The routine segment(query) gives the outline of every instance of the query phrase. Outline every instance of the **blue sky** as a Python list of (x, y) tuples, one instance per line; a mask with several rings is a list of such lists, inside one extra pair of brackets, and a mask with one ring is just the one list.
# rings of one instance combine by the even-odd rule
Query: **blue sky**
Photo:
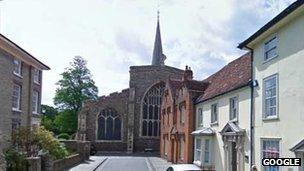
[(99, 95), (105, 95), (128, 87), (129, 73), (129, 66), (136, 65), (146, 65), (151, 63), (151, 58), (155, 33), (157, 9), (160, 8), (160, 21), (164, 55), (168, 56), (165, 64), (183, 69), (188, 64), (194, 72), (195, 79), (202, 80), (245, 52), (236, 48), (236, 46), (295, 0), (159, 0), (63, 0), (2, 0), (0, 4), (0, 31), (9, 38), (51, 67), (52, 70), (44, 72), (42, 102), (44, 104), (53, 105), (53, 99), (56, 87), (55, 83), (60, 79), (60, 75), (72, 60), (74, 56), (80, 55), (88, 61), (88, 66), (99, 89)]

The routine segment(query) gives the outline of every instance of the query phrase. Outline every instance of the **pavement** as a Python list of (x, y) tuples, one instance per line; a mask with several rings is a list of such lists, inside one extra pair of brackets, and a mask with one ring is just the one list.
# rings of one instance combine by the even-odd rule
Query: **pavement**
[(171, 164), (171, 163), (159, 157), (150, 155), (142, 154), (116, 154), (112, 155), (108, 154), (107, 155), (97, 156), (91, 156), (89, 160), (74, 167), (69, 170), (72, 171), (125, 171), (166, 171), (166, 170)]
[(74, 167), (68, 170), (71, 171), (95, 171), (96, 169), (97, 168), (108, 159), (107, 157), (99, 156), (90, 156), (90, 159), (85, 161)]

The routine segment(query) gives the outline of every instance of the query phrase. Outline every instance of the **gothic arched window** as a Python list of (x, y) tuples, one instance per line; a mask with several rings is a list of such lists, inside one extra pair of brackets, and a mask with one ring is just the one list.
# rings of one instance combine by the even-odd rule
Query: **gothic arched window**
[(160, 119), (161, 101), (165, 86), (164, 83), (160, 83), (155, 85), (145, 94), (143, 101), (142, 112), (142, 136), (151, 137), (158, 137), (160, 134)]
[(111, 109), (103, 109), (98, 116), (98, 122), (97, 139), (100, 140), (121, 140), (121, 126), (122, 124), (120, 116), (119, 116), (115, 110)]

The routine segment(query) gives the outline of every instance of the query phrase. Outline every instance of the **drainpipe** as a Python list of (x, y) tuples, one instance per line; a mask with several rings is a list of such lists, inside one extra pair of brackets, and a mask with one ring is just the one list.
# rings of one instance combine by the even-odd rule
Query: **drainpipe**
[(253, 73), (254, 75), (253, 69), (254, 71), (253, 64), (253, 53), (254, 53), (253, 49), (246, 46), (244, 47), (250, 51), (251, 59), (251, 78), (250, 87), (251, 91), (250, 98), (250, 166), (251, 170), (254, 170), (254, 87), (257, 86), (257, 82), (254, 78)]

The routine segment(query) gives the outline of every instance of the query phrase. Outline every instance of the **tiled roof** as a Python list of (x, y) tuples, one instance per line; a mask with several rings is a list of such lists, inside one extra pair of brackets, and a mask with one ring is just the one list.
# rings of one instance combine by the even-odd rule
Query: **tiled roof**
[(177, 89), (179, 89), (182, 85), (182, 80), (169, 79), (168, 82), (169, 80), (169, 85), (172, 92), (172, 96), (173, 95), (175, 94)]
[(206, 79), (205, 78), (204, 82), (208, 82), (209, 84), (203, 94), (198, 98), (197, 97), (196, 103), (198, 103), (215, 97), (220, 95), (231, 91), (248, 85), (251, 79), (251, 57), (250, 53), (248, 53), (231, 62), (224, 67), (220, 70)]
[(185, 80), (184, 82), (183, 80), (183, 85), (185, 85), (189, 90), (202, 91), (207, 87), (208, 83), (204, 82), (205, 81), (190, 80)]

